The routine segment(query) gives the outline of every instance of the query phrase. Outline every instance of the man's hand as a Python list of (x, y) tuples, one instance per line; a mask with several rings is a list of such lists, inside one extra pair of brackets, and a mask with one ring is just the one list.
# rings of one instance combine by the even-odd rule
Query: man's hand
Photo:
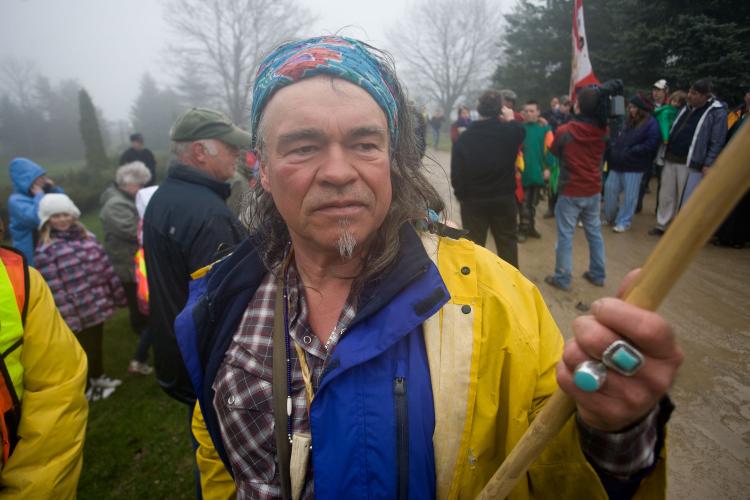
[(44, 186), (46, 185), (50, 187), (54, 187), (54, 182), (50, 178), (45, 175), (43, 175), (34, 180), (29, 190), (33, 196), (35, 196), (40, 193), (45, 193)]
[(541, 116), (538, 119), (538, 124), (542, 126), (547, 126), (548, 124), (548, 123), (547, 119)]
[(543, 177), (544, 181), (548, 181), (550, 177), (550, 170), (548, 169), (544, 169), (543, 173)]
[(709, 171), (710, 166), (703, 166), (701, 170), (702, 171), (702, 175), (705, 177)]
[(514, 120), (514, 112), (511, 108), (504, 106), (503, 105), (499, 119), (506, 122), (510, 122)]
[[(591, 314), (577, 318), (573, 324), (574, 338), (567, 342), (562, 358), (557, 368), (557, 377), (560, 387), (576, 401), (579, 416), (588, 426), (607, 432), (621, 431), (645, 417), (658, 403), (673, 383), (677, 370), (683, 359), (682, 351), (676, 342), (671, 328), (661, 316), (614, 298), (604, 298), (592, 303)], [(645, 362), (637, 373), (629, 377), (620, 374), (611, 369), (607, 369), (607, 378), (600, 390), (596, 392), (583, 392), (573, 382), (574, 369), (582, 362), (591, 359), (600, 360), (605, 349), (617, 339), (628, 339), (644, 356)], [(636, 276), (632, 273), (625, 279), (626, 283)]]

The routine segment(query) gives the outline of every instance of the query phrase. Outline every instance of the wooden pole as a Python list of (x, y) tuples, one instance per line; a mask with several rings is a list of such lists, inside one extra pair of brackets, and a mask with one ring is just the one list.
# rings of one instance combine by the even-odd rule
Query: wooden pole
[[(741, 198), (750, 188), (750, 127), (746, 123), (735, 135), (670, 226), (646, 261), (640, 274), (624, 296), (626, 302), (650, 310), (656, 310), (669, 291)], [(549, 399), (523, 436), (477, 497), (479, 499), (501, 499), (506, 497), (547, 445), (559, 432), (575, 410), (575, 402), (559, 388)]]

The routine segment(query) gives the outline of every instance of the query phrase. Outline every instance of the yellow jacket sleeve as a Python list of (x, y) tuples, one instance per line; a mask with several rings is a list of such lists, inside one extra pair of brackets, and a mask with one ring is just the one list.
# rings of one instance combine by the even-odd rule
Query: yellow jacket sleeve
[(18, 443), (0, 475), (0, 498), (67, 499), (75, 498), (82, 465), (82, 456), (88, 409), (84, 393), (87, 371), (87, 362), (85, 354), (57, 310), (51, 293), (40, 274), (34, 268), (29, 268), (29, 282), (28, 307), (21, 358), (24, 369), (24, 392), (21, 404), (21, 418), (18, 431)]
[(202, 496), (206, 500), (221, 500), (232, 499), (236, 497), (236, 489), (233, 479), (225, 467), (214, 447), (213, 442), (206, 428), (199, 405), (196, 402), (192, 420), (192, 429), (193, 435), (199, 445), (196, 454), (196, 461), (199, 468)]

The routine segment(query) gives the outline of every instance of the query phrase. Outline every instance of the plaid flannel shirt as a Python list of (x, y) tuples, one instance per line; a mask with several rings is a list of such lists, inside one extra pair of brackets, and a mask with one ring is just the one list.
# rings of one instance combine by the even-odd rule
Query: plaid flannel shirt
[[(220, 423), (222, 439), (233, 470), (239, 498), (280, 499), (281, 495), (276, 459), (272, 394), (272, 345), (275, 296), (278, 287), (275, 273), (268, 273), (248, 305), (213, 384), (215, 395), (213, 403)], [(623, 433), (615, 434), (600, 432), (579, 422), (582, 449), (590, 461), (612, 475), (627, 477), (653, 464), (656, 439), (655, 421), (659, 410), (654, 410), (642, 423)], [(307, 363), (311, 371), (313, 388), (317, 391), (328, 353), (307, 324), (308, 309), (296, 269), (292, 263), (288, 272), (289, 302), (289, 335), (304, 350)], [(310, 432), (303, 376), (296, 350), (292, 347), (289, 355), (292, 362), (292, 433)], [(356, 309), (350, 298), (345, 305), (336, 327), (337, 337), (341, 337), (355, 316)], [(307, 500), (313, 498), (313, 481), (309, 470), (302, 497)], [(336, 338), (328, 350), (334, 350)]]

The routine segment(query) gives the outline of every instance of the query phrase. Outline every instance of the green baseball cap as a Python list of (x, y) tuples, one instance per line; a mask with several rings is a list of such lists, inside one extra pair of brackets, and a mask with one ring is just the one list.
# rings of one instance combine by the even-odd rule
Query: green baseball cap
[(204, 139), (217, 139), (227, 144), (241, 148), (249, 148), (252, 143), (252, 136), (232, 123), (230, 119), (221, 112), (203, 108), (192, 108), (180, 116), (172, 127), (170, 134), (171, 140), (177, 142), (189, 142)]

